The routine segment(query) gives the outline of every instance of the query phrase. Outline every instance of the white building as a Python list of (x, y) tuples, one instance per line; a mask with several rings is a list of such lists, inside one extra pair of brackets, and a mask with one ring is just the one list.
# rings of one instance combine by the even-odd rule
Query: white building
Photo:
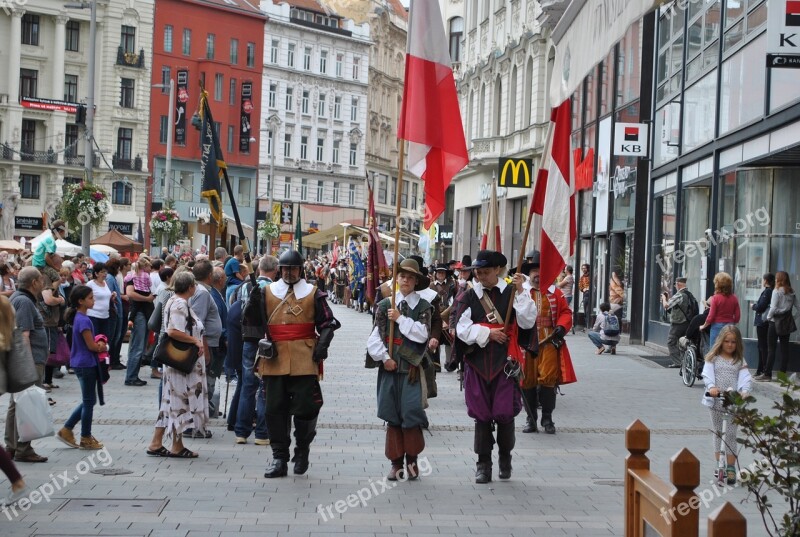
[[(275, 202), (289, 203), (301, 208), (303, 228), (324, 230), (344, 222), (364, 224), (367, 205), (365, 155), (370, 42), (369, 27), (343, 18), (323, 3), (315, 0), (288, 0), (275, 3), (271, 0), (263, 0), (260, 7), (268, 16), (264, 46), (264, 63), (260, 133), (259, 182), (258, 194), (260, 211), (266, 211), (270, 194)], [(294, 222), (285, 221), (283, 231), (294, 232)]]
[[(88, 92), (89, 22), (90, 10), (65, 9), (63, 2), (52, 0), (31, 0), (13, 5), (9, 2), (0, 12), (0, 71), (9, 75), (0, 79), (0, 168), (0, 188), (5, 205), (4, 228), (11, 229), (10, 218), (14, 218), (13, 237), (32, 237), (42, 232), (43, 213), (53, 210), (62, 196), (64, 185), (83, 179), (86, 144), (83, 125), (77, 125), (74, 104), (85, 100)], [(126, 3), (102, 1), (97, 2), (97, 23), (94, 138), (95, 142), (94, 181), (102, 185), (112, 196), (112, 210), (107, 221), (128, 236), (134, 236), (145, 208), (147, 165), (147, 143), (153, 15), (153, 0), (132, 0)], [(99, 232), (93, 230), (92, 237), (106, 232), (106, 226)], [(77, 232), (69, 237), (75, 241), (80, 240)], [(17, 203), (16, 213), (8, 212)]]
[[(533, 0), (490, 1), (484, 0), (447, 1), (442, 3), (451, 49), (470, 159), (470, 165), (455, 178), (454, 221), (454, 252), (456, 259), (465, 254), (475, 255), (478, 251), (493, 178), (497, 176), (499, 159), (505, 157), (533, 159), (534, 166), (538, 166), (546, 135), (549, 118), (547, 104), (547, 33), (540, 24), (546, 15), (539, 3)], [(502, 251), (515, 259), (523, 247), (521, 241), (526, 222), (532, 190), (521, 188), (499, 188), (498, 193)]]

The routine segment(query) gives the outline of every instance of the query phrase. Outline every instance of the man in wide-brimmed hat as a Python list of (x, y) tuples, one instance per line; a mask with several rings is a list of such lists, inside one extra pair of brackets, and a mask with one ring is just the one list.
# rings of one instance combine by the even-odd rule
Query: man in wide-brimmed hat
[[(417, 458), (424, 447), (423, 427), (427, 429), (428, 421), (423, 407), (424, 387), (422, 371), (425, 352), (430, 335), (433, 306), (417, 293), (429, 286), (429, 280), (422, 272), (416, 260), (406, 259), (398, 266), (395, 308), (391, 308), (391, 298), (384, 298), (377, 305), (373, 330), (368, 339), (366, 351), (379, 368), (377, 397), (378, 403), (378, 417), (387, 422), (385, 453), (392, 464), (387, 479), (397, 480), (401, 472), (405, 471), (410, 479), (418, 477)], [(390, 323), (395, 323), (393, 339), (389, 341)]]
[[(536, 305), (523, 287), (524, 278), (521, 274), (514, 277), (512, 285), (508, 285), (501, 277), (507, 265), (507, 258), (499, 252), (485, 250), (479, 252), (473, 265), (476, 281), (473, 288), (459, 295), (455, 306), (457, 345), (462, 348), (457, 352), (465, 361), (464, 391), (469, 416), (475, 419), (474, 449), (478, 456), (475, 478), (476, 483), (488, 483), (492, 477), (493, 423), (497, 424), (497, 442), (499, 450), (499, 479), (508, 479), (511, 475), (511, 452), (515, 443), (514, 417), (523, 409), (518, 381), (519, 363), (522, 358), (516, 337), (517, 329), (533, 329), (537, 314)], [(508, 331), (505, 327), (505, 319), (513, 300)]]
[[(449, 318), (456, 295), (457, 291), (457, 286), (452, 277), (453, 273), (450, 269), (448, 264), (440, 263), (435, 268), (434, 280), (431, 287), (439, 297), (439, 305), (438, 305), (442, 320), (442, 331), (449, 330)], [(445, 363), (449, 361), (452, 350), (448, 337), (446, 337), (438, 341), (439, 348), (432, 348), (431, 353), (436, 363), (441, 365), (441, 354), (440, 350), (444, 347)]]
[(555, 434), (556, 431), (552, 416), (556, 402), (556, 386), (575, 381), (563, 375), (562, 361), (568, 364), (567, 370), (572, 372), (571, 359), (564, 337), (572, 327), (572, 312), (561, 290), (548, 281), (543, 287), (539, 282), (540, 254), (537, 250), (527, 256), (528, 260), (521, 266), (521, 272), (530, 278), (525, 285), (537, 307), (538, 313), (535, 330), (531, 331), (525, 363), (523, 379), (521, 385), (527, 416), (527, 421), (524, 433), (538, 432), (537, 423), (538, 403), (542, 408), (541, 424), (547, 434)]

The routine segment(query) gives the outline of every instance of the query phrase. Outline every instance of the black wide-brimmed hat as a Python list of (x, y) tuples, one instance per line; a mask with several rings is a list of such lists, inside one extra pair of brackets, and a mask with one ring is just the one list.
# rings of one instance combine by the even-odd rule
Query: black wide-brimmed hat
[(532, 251), (525, 257), (531, 260), (524, 263), (523, 262), (520, 272), (526, 275), (529, 274), (530, 270), (536, 268), (540, 268), (540, 253), (537, 249)]
[(507, 258), (500, 252), (489, 250), (483, 250), (478, 252), (476, 260), (469, 268), (474, 269), (492, 267), (506, 267), (508, 263)]
[(439, 263), (435, 268), (435, 272), (443, 271), (446, 272), (447, 276), (448, 277), (452, 276), (453, 272), (449, 267), (449, 263)]
[(430, 283), (426, 275), (422, 273), (419, 265), (415, 259), (407, 258), (401, 262), (398, 268), (398, 273), (403, 272), (415, 275), (416, 279), (415, 291), (420, 291), (426, 289)]

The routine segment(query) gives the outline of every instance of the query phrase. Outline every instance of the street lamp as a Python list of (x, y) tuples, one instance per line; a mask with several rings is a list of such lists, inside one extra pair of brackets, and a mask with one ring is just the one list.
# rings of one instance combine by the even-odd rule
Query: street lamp
[(347, 228), (352, 225), (352, 224), (345, 222), (341, 223), (340, 225), (344, 228), (343, 243), (345, 255), (347, 255), (349, 251), (348, 246), (348, 241), (347, 243), (348, 235)]
[[(96, 45), (96, 1), (63, 4), (65, 9), (90, 9), (90, 23), (88, 77), (87, 106), (85, 122), (86, 149), (85, 154), (85, 180), (91, 184), (93, 177), (93, 142), (94, 101), (95, 79)], [(90, 254), (90, 236), (91, 228), (88, 223), (82, 225), (81, 242), (83, 254), (88, 258)]]
[[(273, 216), (273, 197), (275, 177), (274, 173), (275, 163), (275, 156), (277, 148), (277, 136), (278, 130), (282, 122), (280, 118), (277, 114), (273, 114), (266, 120), (272, 139), (272, 143), (268, 145), (270, 152), (270, 162), (268, 188), (268, 203), (266, 219), (272, 220)], [(257, 235), (257, 220), (256, 222), (256, 237)], [(271, 243), (268, 248), (268, 252), (271, 248)]]

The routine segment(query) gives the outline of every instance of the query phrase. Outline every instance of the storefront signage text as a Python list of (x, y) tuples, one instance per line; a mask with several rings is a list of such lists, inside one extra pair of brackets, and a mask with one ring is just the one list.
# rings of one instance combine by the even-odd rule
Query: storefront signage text
[(800, 68), (800, 1), (794, 0), (778, 0), (770, 4), (768, 12), (768, 29), (767, 66), (774, 68)]
[(39, 217), (25, 217), (15, 216), (15, 229), (39, 230), (43, 230), (43, 219)]
[[(491, 198), (491, 192), (492, 188), (491, 184), (482, 184), (480, 188), (480, 198), (482, 202), (489, 201)], [(497, 187), (497, 198), (499, 199), (504, 198), (507, 194), (507, 188), (503, 187)]]
[(626, 156), (647, 157), (648, 153), (648, 136), (649, 130), (647, 124), (629, 123), (618, 123), (615, 125), (614, 148), (614, 156)]
[(108, 226), (108, 230), (115, 229), (124, 235), (133, 235), (133, 223), (115, 222), (109, 222)]
[(196, 218), (202, 216), (206, 216), (210, 214), (210, 210), (209, 210), (208, 206), (190, 206), (189, 209), (189, 218)]

